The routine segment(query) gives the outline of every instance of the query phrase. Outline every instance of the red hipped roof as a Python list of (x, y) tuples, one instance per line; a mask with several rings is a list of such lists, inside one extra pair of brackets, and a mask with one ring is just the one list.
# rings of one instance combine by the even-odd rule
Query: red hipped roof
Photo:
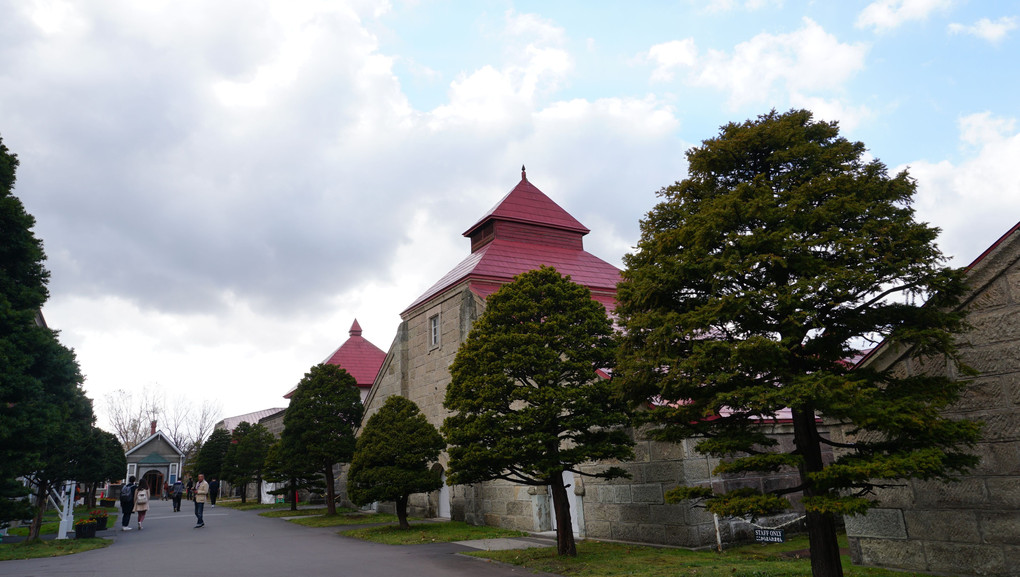
[[(344, 369), (355, 378), (358, 386), (362, 388), (371, 387), (387, 354), (362, 336), (362, 330), (356, 318), (349, 331), (349, 338), (327, 358), (322, 363), (336, 365)], [(296, 387), (283, 396), (290, 399)]]
[[(545, 265), (555, 268), (559, 273), (570, 276), (572, 281), (587, 287), (595, 293), (593, 297), (611, 310), (615, 305), (615, 294), (620, 272), (616, 267), (583, 250), (581, 239), (589, 230), (527, 180), (526, 174), (522, 168), (522, 180), (499, 203), (464, 233), (476, 247), (472, 253), (414, 301), (402, 314), (406, 313), (461, 282), (469, 281), (471, 290), (484, 298), (512, 279), (516, 275)], [(499, 223), (513, 223), (514, 227), (499, 227)], [(564, 237), (573, 238), (571, 243), (562, 242)]]

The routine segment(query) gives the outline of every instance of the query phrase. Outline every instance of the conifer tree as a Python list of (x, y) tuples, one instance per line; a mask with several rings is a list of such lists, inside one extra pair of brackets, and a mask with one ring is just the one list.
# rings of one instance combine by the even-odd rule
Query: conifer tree
[(624, 428), (630, 421), (625, 405), (614, 397), (609, 381), (597, 375), (600, 369), (610, 369), (614, 361), (613, 329), (603, 306), (591, 298), (590, 291), (549, 267), (523, 273), (488, 297), (486, 307), (458, 352), (450, 368), (451, 378), (443, 405), (455, 413), (445, 420), (441, 430), (449, 446), (449, 484), (468, 484), (497, 479), (551, 488), (557, 524), (558, 555), (576, 555), (564, 472), (607, 479), (628, 476), (620, 467), (608, 467), (595, 473), (581, 464), (633, 457), (632, 440)]
[(41, 308), (48, 297), (47, 285), (49, 274), (43, 266), (45, 258), (41, 242), (33, 233), (34, 219), (13, 192), (18, 160), (0, 140), (0, 522), (25, 517), (25, 503), (10, 499), (24, 496), (28, 491), (15, 479), (25, 477), (36, 495), (38, 504), (29, 534), (29, 540), (38, 539), (48, 491), (79, 476), (83, 444), (89, 437), (94, 419), (91, 404), (81, 387), (83, 379), (73, 352), (59, 343), (56, 332), (47, 328), (42, 320)]
[(439, 472), (429, 469), (446, 446), (440, 433), (423, 415), (415, 403), (401, 396), (390, 396), (378, 412), (370, 417), (360, 433), (348, 473), (348, 496), (355, 504), (364, 505), (377, 501), (395, 501), (400, 529), (410, 529), (407, 519), (407, 505), (410, 494), (433, 492), (443, 487)]
[[(642, 236), (635, 252), (626, 256), (617, 310), (623, 333), (616, 378), (634, 402), (656, 401), (648, 416), (658, 425), (657, 438), (673, 441), (696, 437), (698, 451), (723, 459), (716, 474), (799, 470), (800, 484), (764, 492), (747, 489), (714, 495), (709, 487), (681, 488), (670, 494), (670, 499), (705, 498), (709, 510), (722, 515), (763, 515), (789, 507), (788, 495), (801, 492), (810, 538), (812, 569), (816, 577), (842, 575), (836, 538), (836, 516), (864, 513), (871, 504), (871, 489), (906, 478), (946, 479), (977, 463), (965, 450), (978, 439), (978, 425), (939, 416), (958, 396), (965, 382), (938, 375), (907, 375), (871, 369), (850, 370), (856, 347), (888, 338), (901, 344), (911, 357), (959, 368), (953, 337), (965, 324), (951, 306), (964, 291), (962, 272), (948, 268), (935, 243), (938, 229), (916, 221), (911, 204), (917, 185), (904, 171), (891, 178), (882, 162), (865, 159), (865, 145), (840, 137), (836, 123), (815, 122), (810, 112), (797, 110), (724, 126), (719, 135), (688, 151), (689, 177), (659, 191), (662, 200), (641, 223)], [(794, 447), (779, 446), (768, 425), (789, 408), (794, 432)], [(848, 432), (847, 442), (839, 442), (819, 429), (819, 418)], [(832, 463), (822, 459), (826, 445), (842, 455)]]
[(299, 451), (308, 459), (308, 463), (322, 471), (326, 487), (327, 514), (336, 515), (334, 465), (351, 461), (355, 446), (355, 430), (360, 425), (363, 409), (355, 378), (342, 368), (335, 365), (323, 363), (312, 367), (299, 382), (284, 416), (284, 429), (281, 438), (285, 445)]

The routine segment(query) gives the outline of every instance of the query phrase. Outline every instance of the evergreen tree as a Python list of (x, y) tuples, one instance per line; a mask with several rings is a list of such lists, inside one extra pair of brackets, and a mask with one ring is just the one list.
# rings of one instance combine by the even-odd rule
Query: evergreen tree
[(207, 478), (224, 479), (223, 468), (224, 461), (231, 442), (231, 433), (224, 429), (215, 429), (199, 448), (191, 468), (198, 472), (202, 472)]
[(558, 554), (576, 556), (563, 472), (609, 479), (628, 475), (618, 467), (609, 467), (597, 473), (582, 471), (580, 465), (594, 461), (632, 458), (633, 443), (624, 427), (630, 422), (625, 405), (614, 397), (610, 383), (597, 375), (599, 369), (610, 369), (614, 362), (613, 328), (602, 305), (592, 299), (588, 289), (561, 276), (555, 269), (545, 267), (521, 274), (488, 297), (484, 313), (480, 316), (450, 367), (451, 378), (443, 405), (455, 413), (444, 421), (442, 431), (449, 446), (449, 484), (468, 484), (497, 479), (537, 486), (551, 486), (557, 524)]
[(81, 451), (81, 463), (76, 480), (84, 485), (83, 490), (85, 497), (85, 506), (90, 508), (95, 507), (95, 493), (98, 485), (107, 481), (121, 479), (125, 473), (127, 466), (125, 453), (120, 442), (114, 434), (93, 426)]
[[(648, 416), (660, 426), (655, 436), (664, 440), (698, 439), (698, 451), (725, 459), (714, 472), (800, 470), (800, 485), (761, 493), (748, 489), (713, 495), (711, 488), (680, 488), (669, 499), (706, 498), (708, 510), (724, 515), (762, 515), (788, 507), (787, 495), (799, 491), (806, 511), (814, 576), (842, 575), (836, 539), (835, 516), (862, 513), (873, 503), (868, 497), (875, 485), (908, 478), (945, 479), (974, 465), (977, 460), (962, 449), (979, 439), (975, 423), (943, 419), (938, 412), (956, 400), (964, 382), (935, 375), (905, 375), (877, 369), (853, 370), (847, 362), (858, 345), (886, 338), (902, 343), (909, 356), (958, 367), (953, 335), (963, 327), (963, 318), (950, 308), (963, 291), (962, 272), (947, 268), (935, 242), (938, 230), (915, 220), (911, 204), (916, 185), (905, 171), (891, 178), (882, 162), (864, 159), (865, 145), (839, 137), (837, 123), (815, 122), (808, 111), (761, 115), (757, 120), (723, 126), (719, 135), (688, 151), (689, 177), (660, 191), (661, 202), (644, 218), (637, 251), (625, 257), (624, 279), (619, 288), (618, 322), (624, 329), (616, 377), (633, 401), (657, 400)], [(766, 425), (785, 409), (792, 410), (794, 447), (781, 447)], [(819, 431), (818, 418), (847, 429), (849, 442), (837, 442)], [(823, 445), (837, 448), (840, 457), (830, 464), (821, 458)]]
[(36, 316), (48, 296), (46, 285), (48, 274), (43, 266), (44, 256), (42, 244), (31, 231), (35, 221), (13, 193), (19, 161), (0, 140), (0, 360), (0, 434), (0, 522), (26, 518), (31, 512), (28, 502), (22, 499), (30, 491), (16, 478), (32, 471), (43, 447), (33, 432), (40, 427), (48, 429), (57, 413), (33, 402), (43, 394), (43, 384), (33, 370), (37, 365), (35, 357), (39, 347), (46, 344), (47, 331), (36, 323)]
[(363, 412), (356, 380), (343, 369), (337, 366), (323, 363), (312, 367), (299, 382), (284, 416), (284, 429), (281, 438), (285, 445), (301, 452), (308, 459), (307, 463), (321, 470), (325, 479), (327, 514), (336, 515), (334, 464), (350, 462), (355, 446), (355, 430), (360, 424)]
[[(230, 445), (227, 450), (224, 458), (222, 470), (223, 478), (227, 479), (230, 483), (240, 488), (242, 503), (246, 503), (248, 484), (256, 482), (257, 495), (261, 495), (261, 488), (262, 476), (266, 466), (266, 459), (270, 448), (276, 440), (264, 425), (241, 422), (232, 432)], [(205, 474), (203, 470), (199, 469), (195, 472)]]
[(13, 194), (18, 160), (0, 140), (0, 360), (0, 513), (0, 522), (25, 516), (25, 504), (9, 499), (23, 497), (26, 492), (15, 479), (27, 477), (39, 503), (29, 534), (29, 540), (38, 539), (42, 514), (49, 491), (76, 477), (80, 472), (83, 444), (89, 437), (94, 418), (91, 405), (81, 388), (83, 379), (73, 352), (60, 344), (56, 333), (45, 326), (40, 311), (48, 296), (46, 285), (49, 276), (43, 265), (45, 258), (41, 242), (30, 231), (35, 221)]
[(300, 491), (323, 494), (325, 490), (323, 471), (308, 459), (298, 448), (286, 445), (282, 440), (277, 440), (270, 449), (267, 458), (265, 477), (266, 481), (284, 485), (268, 493), (275, 495), (282, 495), (289, 501), (291, 511), (297, 511), (298, 497)]
[(390, 396), (378, 412), (370, 417), (360, 433), (348, 473), (348, 496), (355, 504), (364, 505), (377, 501), (395, 501), (400, 529), (410, 529), (407, 519), (407, 506), (409, 495), (434, 491), (443, 487), (439, 472), (429, 469), (446, 446), (440, 433), (423, 415), (415, 403), (401, 396)]

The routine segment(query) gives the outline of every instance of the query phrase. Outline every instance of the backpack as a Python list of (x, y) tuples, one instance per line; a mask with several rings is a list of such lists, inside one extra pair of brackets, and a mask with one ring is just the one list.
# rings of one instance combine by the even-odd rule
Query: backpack
[(128, 484), (123, 487), (120, 498), (121, 502), (126, 506), (132, 504), (136, 485), (132, 484)]
[(142, 490), (138, 492), (137, 499), (137, 503), (139, 504), (143, 504), (147, 503), (148, 498), (147, 491)]

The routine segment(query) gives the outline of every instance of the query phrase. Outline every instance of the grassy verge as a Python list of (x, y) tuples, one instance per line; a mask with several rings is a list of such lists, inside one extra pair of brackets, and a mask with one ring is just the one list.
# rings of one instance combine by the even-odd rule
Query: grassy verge
[[(316, 515), (324, 515), (326, 512), (326, 507), (306, 509), (300, 509), (293, 511), (288, 508), (280, 510), (276, 509), (259, 513), (260, 516), (272, 518), (289, 517)], [(347, 509), (337, 508), (337, 513), (345, 513), (351, 510)]]
[(73, 539), (62, 540), (39, 541), (31, 543), (21, 543), (0, 545), (0, 561), (52, 557), (73, 554), (109, 546), (114, 541), (102, 538), (77, 540)]
[(302, 518), (288, 520), (293, 523), (311, 527), (330, 527), (352, 525), (387, 523), (394, 523), (398, 521), (396, 515), (373, 513), (355, 513), (344, 513), (333, 516), (324, 515), (316, 516), (309, 516)]
[[(796, 556), (792, 552), (808, 548), (807, 537), (796, 537), (784, 544), (768, 545), (750, 545), (729, 549), (721, 553), (710, 551), (693, 551), (591, 541), (579, 542), (577, 558), (558, 557), (554, 548), (471, 552), (466, 554), (521, 566), (533, 571), (542, 571), (572, 577), (610, 577), (625, 576), (650, 577), (683, 576), (714, 577), (809, 577), (811, 573), (810, 560)], [(848, 556), (842, 556), (845, 577), (930, 577), (925, 574), (894, 571), (852, 566)]]
[[(74, 520), (88, 518), (92, 510), (106, 510), (108, 513), (108, 527), (112, 527), (118, 515), (119, 509), (115, 507), (102, 508), (104, 507), (88, 508), (79, 506), (74, 509)], [(59, 528), (60, 519), (56, 510), (47, 510), (42, 517), (43, 522), (40, 529), (40, 535), (56, 534)], [(29, 532), (28, 524), (9, 529), (8, 534), (12, 536), (27, 536)]]
[(527, 536), (527, 533), (494, 527), (469, 525), (462, 522), (432, 522), (428, 523), (413, 524), (409, 530), (402, 530), (394, 525), (348, 530), (339, 533), (344, 536), (386, 544), (403, 545), (483, 539)]
[(235, 509), (244, 511), (268, 509), (273, 510), (289, 509), (290, 505), (289, 503), (271, 504), (262, 504), (252, 501), (242, 504), (240, 500), (233, 499), (229, 500), (217, 499), (217, 506)]

